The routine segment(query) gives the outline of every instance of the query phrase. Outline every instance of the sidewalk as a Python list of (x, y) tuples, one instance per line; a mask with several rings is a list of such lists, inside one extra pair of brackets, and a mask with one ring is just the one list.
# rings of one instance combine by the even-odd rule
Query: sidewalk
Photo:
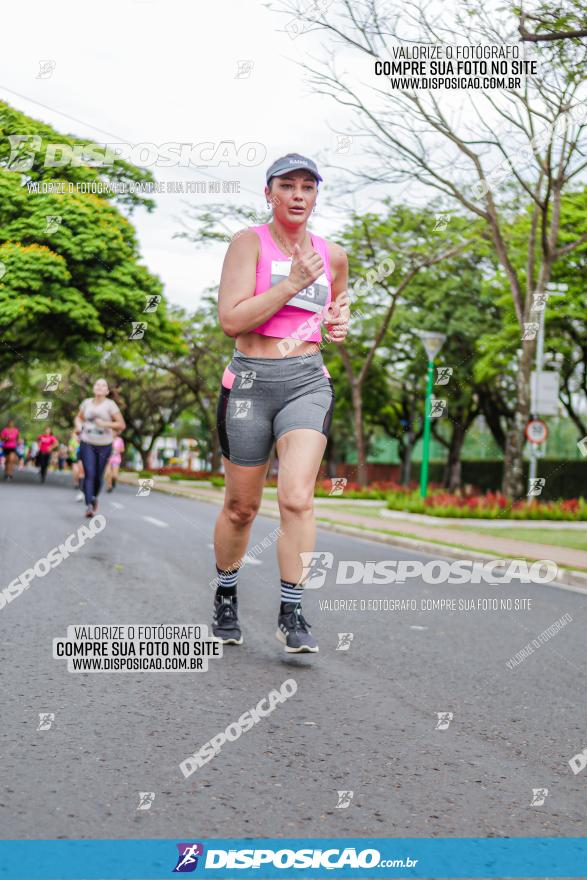
[[(495, 522), (491, 520), (448, 521), (444, 518), (437, 523), (436, 518), (388, 510), (380, 516), (375, 515), (374, 504), (362, 507), (359, 501), (315, 498), (316, 517), (321, 526), (342, 533), (357, 535), (398, 546), (407, 547), (437, 556), (442, 548), (442, 555), (454, 558), (463, 558), (462, 549), (478, 559), (492, 559), (499, 557), (533, 560), (546, 559), (554, 561), (559, 567), (558, 581), (587, 590), (587, 551), (543, 543), (470, 532), (469, 527), (495, 528)], [(224, 489), (211, 486), (155, 477), (153, 486), (155, 490), (219, 505), (223, 503)], [(274, 490), (269, 489), (264, 492), (260, 513), (273, 518), (280, 517)], [(515, 520), (511, 522), (517, 528), (537, 527), (536, 521)], [(121, 473), (121, 482), (137, 485), (137, 476)], [(565, 522), (540, 524), (546, 528), (554, 525), (560, 529), (565, 527)], [(585, 535), (587, 545), (587, 523)]]

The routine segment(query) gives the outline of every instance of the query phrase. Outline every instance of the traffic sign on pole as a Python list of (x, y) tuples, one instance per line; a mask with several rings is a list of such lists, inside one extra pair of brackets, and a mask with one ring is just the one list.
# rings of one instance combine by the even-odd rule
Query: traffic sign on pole
[(560, 407), (559, 398), (559, 374), (553, 370), (542, 370), (539, 372), (536, 370), (531, 373), (531, 413), (535, 415), (557, 415)]
[(525, 435), (528, 441), (534, 444), (539, 445), (545, 442), (548, 436), (548, 428), (545, 422), (540, 419), (534, 419), (529, 421), (525, 430)]

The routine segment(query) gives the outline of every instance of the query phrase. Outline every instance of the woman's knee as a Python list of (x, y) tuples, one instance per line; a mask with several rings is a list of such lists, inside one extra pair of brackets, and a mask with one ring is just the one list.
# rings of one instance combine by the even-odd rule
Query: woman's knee
[(299, 516), (312, 514), (314, 509), (313, 500), (313, 488), (304, 490), (298, 488), (292, 491), (278, 493), (278, 502), (281, 514), (286, 514)]
[(259, 501), (248, 501), (241, 498), (235, 498), (225, 501), (224, 509), (225, 513), (232, 524), (236, 526), (245, 526), (251, 523), (254, 519), (258, 511), (260, 505)]

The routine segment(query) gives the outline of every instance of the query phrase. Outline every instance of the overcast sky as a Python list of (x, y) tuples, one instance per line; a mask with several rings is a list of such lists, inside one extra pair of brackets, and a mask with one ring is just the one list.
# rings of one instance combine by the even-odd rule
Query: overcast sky
[[(34, 0), (24, 10), (8, 3), (2, 12), (4, 37), (0, 57), (0, 96), (16, 108), (55, 127), (59, 131), (93, 139), (98, 142), (163, 143), (175, 141), (192, 143), (234, 141), (237, 147), (250, 142), (259, 144), (253, 167), (209, 167), (206, 172), (216, 178), (240, 181), (241, 195), (157, 195), (155, 212), (137, 211), (131, 219), (138, 231), (142, 256), (149, 269), (161, 278), (170, 301), (193, 309), (203, 289), (218, 282), (225, 246), (198, 248), (172, 237), (187, 206), (218, 200), (264, 208), (264, 170), (276, 157), (295, 150), (313, 156), (338, 149), (338, 136), (332, 130), (344, 131), (348, 116), (330, 99), (314, 96), (296, 62), (318, 45), (313, 35), (290, 36), (285, 26), (291, 19), (275, 13), (256, 0), (217, 0), (211, 4), (149, 0), (94, 4), (82, 2), (54, 5)], [(325, 237), (340, 225), (341, 213), (327, 203), (328, 179), (311, 227)], [(159, 181), (209, 181), (196, 168), (151, 168)], [(55, 61), (53, 74), (39, 78), (40, 61)], [(353, 144), (348, 155), (333, 156), (338, 165), (352, 160)]]

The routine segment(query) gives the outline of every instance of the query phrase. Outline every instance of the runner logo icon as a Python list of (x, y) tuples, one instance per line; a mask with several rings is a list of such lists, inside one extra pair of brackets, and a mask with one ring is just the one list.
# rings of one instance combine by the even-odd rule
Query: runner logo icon
[(351, 643), (355, 635), (351, 632), (349, 633), (338, 633), (338, 643), (336, 649), (338, 651), (346, 651), (350, 649)]
[(178, 860), (173, 872), (181, 873), (194, 872), (198, 863), (198, 857), (203, 855), (203, 845), (200, 843), (180, 843), (176, 845), (179, 852)]
[(336, 805), (336, 809), (345, 809), (349, 807), (351, 803), (354, 793), (352, 790), (337, 790), (338, 797), (338, 801)]
[(544, 804), (545, 800), (548, 795), (548, 788), (532, 788), (533, 794), (530, 806), (540, 806)]
[(256, 377), (256, 371), (252, 370), (244, 370), (246, 371), (241, 371), (240, 375), (241, 381), (239, 387), (245, 389), (249, 389), (253, 386), (253, 382)]
[(55, 719), (55, 713), (39, 713), (39, 725), (37, 728), (38, 731), (43, 730), (47, 730), (51, 729), (52, 724)]
[(300, 580), (303, 584), (305, 589), (317, 589), (323, 586), (326, 576), (327, 569), (331, 569), (334, 561), (333, 553), (312, 551), (299, 553), (303, 567), (302, 576)]
[(234, 417), (246, 419), (252, 412), (252, 400), (236, 400), (235, 403)]
[(449, 729), (450, 723), (453, 719), (454, 715), (452, 712), (437, 712), (438, 721), (436, 725), (436, 730), (444, 730)]
[(136, 810), (149, 810), (151, 807), (155, 798), (155, 792), (139, 792), (139, 804)]

